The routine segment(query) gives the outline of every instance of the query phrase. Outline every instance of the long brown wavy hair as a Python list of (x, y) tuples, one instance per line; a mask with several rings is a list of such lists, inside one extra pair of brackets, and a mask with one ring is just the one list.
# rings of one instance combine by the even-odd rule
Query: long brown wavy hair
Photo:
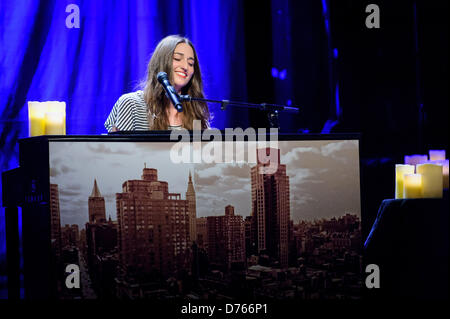
[[(157, 80), (157, 74), (162, 71), (166, 72), (173, 84), (173, 74), (172, 70), (173, 62), (173, 54), (177, 45), (181, 43), (185, 43), (191, 46), (194, 54), (194, 73), (188, 84), (182, 88), (181, 94), (197, 98), (204, 98), (203, 86), (202, 81), (200, 67), (196, 51), (191, 41), (187, 38), (176, 35), (170, 35), (161, 40), (153, 53), (148, 65), (147, 74), (147, 78), (144, 88), (144, 96), (147, 106), (147, 112), (150, 130), (167, 130), (169, 125), (166, 109), (170, 106), (170, 102), (166, 96), (163, 87)], [(193, 130), (193, 120), (201, 120), (201, 126), (204, 130), (209, 127), (210, 114), (206, 102), (192, 101), (190, 102), (182, 102), (183, 106), (183, 122), (182, 126), (186, 129)]]

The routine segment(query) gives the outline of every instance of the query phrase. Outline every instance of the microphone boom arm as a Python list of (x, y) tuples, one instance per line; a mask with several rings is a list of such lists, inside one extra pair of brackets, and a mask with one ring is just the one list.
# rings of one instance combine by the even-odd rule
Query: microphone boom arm
[(195, 98), (188, 95), (179, 95), (180, 101), (198, 101), (214, 103), (221, 103), (221, 110), (225, 110), (228, 105), (233, 105), (233, 106), (249, 108), (257, 109), (268, 112), (268, 116), (270, 127), (275, 128), (279, 128), (278, 118), (279, 112), (284, 112), (298, 114), (300, 111), (300, 107), (293, 106), (288, 106), (273, 104), (263, 103), (259, 104), (236, 101), (222, 100), (217, 100), (201, 98)]

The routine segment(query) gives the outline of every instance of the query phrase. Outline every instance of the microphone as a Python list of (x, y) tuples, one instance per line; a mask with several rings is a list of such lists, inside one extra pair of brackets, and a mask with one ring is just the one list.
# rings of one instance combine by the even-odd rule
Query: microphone
[(167, 95), (178, 112), (182, 112), (183, 108), (178, 96), (178, 95), (175, 90), (171, 84), (169, 80), (166, 72), (161, 71), (157, 74), (157, 78), (158, 82), (162, 85)]

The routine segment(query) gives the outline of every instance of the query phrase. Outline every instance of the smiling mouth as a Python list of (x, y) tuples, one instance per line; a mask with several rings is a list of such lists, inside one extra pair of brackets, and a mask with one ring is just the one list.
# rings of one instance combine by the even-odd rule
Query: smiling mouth
[(175, 73), (179, 76), (183, 78), (187, 78), (187, 74), (183, 72), (176, 71)]

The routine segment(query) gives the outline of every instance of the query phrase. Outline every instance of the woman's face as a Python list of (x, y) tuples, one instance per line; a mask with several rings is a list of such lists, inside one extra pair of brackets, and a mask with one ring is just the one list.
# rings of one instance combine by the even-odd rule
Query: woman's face
[(194, 73), (194, 53), (192, 48), (189, 44), (185, 43), (179, 43), (176, 47), (173, 54), (173, 62), (172, 73), (173, 85), (176, 91), (180, 93), (181, 89), (188, 84), (192, 77)]

